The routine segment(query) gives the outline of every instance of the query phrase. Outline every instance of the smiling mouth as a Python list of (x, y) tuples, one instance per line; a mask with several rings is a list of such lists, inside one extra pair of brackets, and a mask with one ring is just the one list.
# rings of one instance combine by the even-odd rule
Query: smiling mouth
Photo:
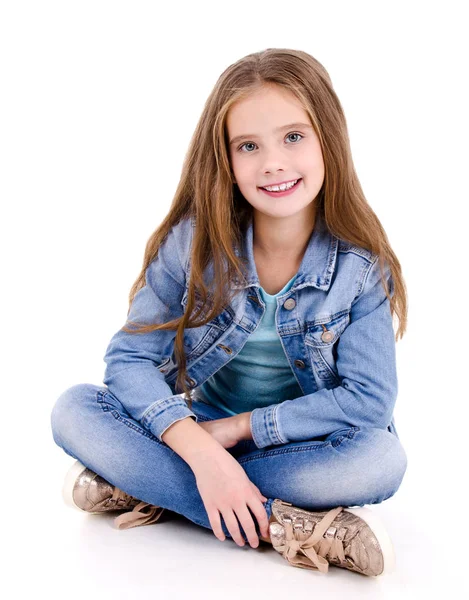
[(299, 178), (294, 185), (283, 190), (274, 191), (265, 189), (264, 187), (260, 187), (259, 189), (260, 189), (272, 197), (276, 196), (281, 197), (293, 193), (302, 181), (302, 178)]
[(293, 188), (300, 182), (302, 178), (298, 178), (299, 179), (293, 180), (291, 180), (296, 182), (292, 185), (290, 185), (286, 188), (285, 189), (273, 190), (266, 189), (269, 187), (278, 187), (274, 184), (270, 186), (260, 187), (260, 189), (262, 189), (268, 192), (275, 193), (279, 193), (287, 191)]

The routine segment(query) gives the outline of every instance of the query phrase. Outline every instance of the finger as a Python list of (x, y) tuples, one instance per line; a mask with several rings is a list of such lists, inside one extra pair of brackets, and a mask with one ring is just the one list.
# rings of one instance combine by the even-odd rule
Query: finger
[(241, 547), (245, 545), (245, 542), (240, 532), (239, 525), (236, 516), (233, 511), (234, 510), (230, 507), (226, 508), (221, 510), (221, 511), (227, 528), (234, 541)]
[(206, 507), (206, 511), (209, 519), (210, 524), (215, 536), (221, 541), (225, 541), (225, 535), (222, 528), (221, 523), (219, 511), (215, 508), (210, 509)]
[(236, 513), (245, 533), (251, 547), (257, 548), (259, 544), (259, 539), (256, 530), (254, 521), (248, 509), (245, 503), (236, 509)]
[(265, 497), (257, 486), (251, 482), (252, 485), (258, 495), (261, 500), (261, 501), (266, 502), (268, 499), (269, 498)]
[(248, 502), (250, 508), (258, 522), (260, 531), (264, 537), (269, 537), (269, 519), (265, 508), (261, 502), (255, 498), (253, 498), (252, 502)]

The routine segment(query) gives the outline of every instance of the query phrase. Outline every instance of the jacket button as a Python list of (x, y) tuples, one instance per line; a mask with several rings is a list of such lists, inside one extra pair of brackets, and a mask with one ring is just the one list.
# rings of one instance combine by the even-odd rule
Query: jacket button
[(283, 307), (288, 310), (292, 310), (296, 305), (296, 301), (292, 298), (289, 298), (284, 302)]
[(226, 353), (231, 355), (233, 351), (232, 350), (231, 348), (222, 344), (218, 344), (218, 347), (222, 348)]
[(305, 367), (305, 363), (301, 360), (298, 359), (294, 361), (295, 366), (296, 366), (301, 369)]
[(196, 383), (195, 379), (189, 378), (188, 382), (190, 387), (194, 387)]
[(333, 338), (334, 336), (333, 332), (329, 331), (325, 331), (321, 336), (321, 339), (325, 342), (330, 342)]

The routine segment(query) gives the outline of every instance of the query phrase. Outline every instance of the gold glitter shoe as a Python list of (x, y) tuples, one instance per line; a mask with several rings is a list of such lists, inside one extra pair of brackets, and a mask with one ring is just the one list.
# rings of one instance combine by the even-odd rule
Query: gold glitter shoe
[(276, 498), (272, 504), (272, 514), (269, 525), (270, 539), (260, 537), (262, 541), (269, 542), (293, 566), (327, 572), (330, 565), (348, 569), (367, 576), (376, 576), (387, 574), (395, 569), (395, 555), (392, 542), (381, 520), (372, 510), (362, 507), (351, 508), (340, 506), (328, 511), (308, 511)]
[(62, 490), (63, 499), (68, 506), (93, 514), (101, 514), (106, 512), (128, 510), (114, 519), (115, 524), (117, 529), (127, 529), (138, 526), (154, 524), (160, 517), (165, 509), (149, 504), (131, 496), (114, 486), (85, 466), (77, 460), (70, 468), (66, 475)]

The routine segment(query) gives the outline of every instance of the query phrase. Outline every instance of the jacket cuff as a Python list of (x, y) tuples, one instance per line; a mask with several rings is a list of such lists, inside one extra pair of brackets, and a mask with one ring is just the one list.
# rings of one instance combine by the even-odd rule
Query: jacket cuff
[(279, 430), (276, 414), (279, 404), (276, 404), (265, 407), (255, 409), (251, 412), (250, 423), (252, 438), (255, 444), (259, 449), (270, 445), (278, 445), (286, 443), (282, 434)]
[(188, 408), (186, 403), (180, 395), (175, 395), (170, 397), (158, 400), (147, 409), (142, 417), (141, 422), (143, 426), (162, 442), (161, 436), (172, 424), (187, 417), (193, 417), (196, 422), (198, 421), (197, 416)]

